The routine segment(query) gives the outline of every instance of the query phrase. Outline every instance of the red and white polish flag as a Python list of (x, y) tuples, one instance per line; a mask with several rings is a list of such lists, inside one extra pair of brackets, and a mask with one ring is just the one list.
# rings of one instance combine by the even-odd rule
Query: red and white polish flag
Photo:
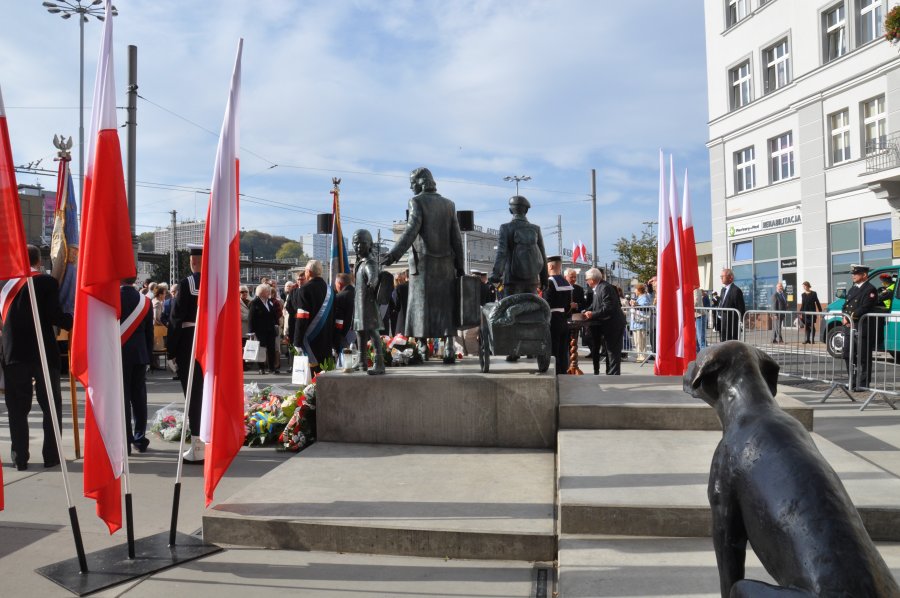
[(684, 319), (683, 326), (684, 352), (684, 365), (688, 364), (696, 359), (696, 329), (694, 313), (694, 291), (700, 288), (700, 284), (694, 230), (692, 220), (692, 211), (689, 191), (688, 172), (685, 168), (682, 206), (680, 223), (682, 258), (682, 280), (681, 287), (683, 298)]
[(676, 194), (674, 174), (670, 177), (668, 193), (666, 187), (664, 158), (660, 149), (659, 162), (660, 171), (659, 186), (657, 289), (657, 355), (654, 365), (655, 375), (682, 375), (684, 371), (682, 330), (684, 317), (683, 302), (680, 291), (681, 281), (680, 265), (681, 257), (677, 210), (673, 198)]
[(121, 315), (120, 280), (136, 275), (116, 118), (115, 87), (112, 48), (112, 26), (111, 3), (107, 0), (94, 94), (82, 206), (81, 227), (82, 235), (78, 262), (74, 322), (72, 334), (72, 372), (86, 390), (84, 473), (84, 495), (96, 501), (96, 511), (112, 533), (122, 526), (120, 477), (124, 469), (126, 447), (119, 319)]
[(241, 324), (239, 298), (239, 106), (240, 102), (242, 38), (238, 45), (230, 92), (217, 150), (204, 239), (196, 332), (196, 358), (202, 367), (204, 379), (200, 439), (206, 443), (204, 468), (206, 505), (211, 504), (216, 486), (243, 444), (245, 433), (244, 420), (243, 369), (241, 347)]
[[(0, 310), (4, 319), (15, 294), (23, 286), (31, 272), (20, 206), (4, 103), (0, 89), (0, 224), (0, 299)], [(4, 510), (4, 498), (2, 472), (0, 465), (0, 510)]]

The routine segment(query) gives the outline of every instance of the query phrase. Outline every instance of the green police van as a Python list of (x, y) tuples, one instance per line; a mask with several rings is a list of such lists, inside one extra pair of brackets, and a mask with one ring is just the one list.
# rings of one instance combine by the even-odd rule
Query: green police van
[[(843, 325), (842, 310), (845, 303), (846, 288), (835, 290), (835, 300), (828, 305), (823, 314), (823, 324), (820, 332), (822, 341), (826, 343), (828, 353), (833, 357), (841, 358), (845, 340), (846, 326)], [(877, 335), (878, 345), (876, 350), (890, 352), (896, 362), (900, 356), (900, 323), (896, 322), (888, 322), (883, 333)], [(899, 266), (893, 265), (871, 269), (867, 281), (880, 292), (881, 286), (880, 274), (886, 273), (891, 274), (893, 281), (897, 280)], [(891, 313), (900, 315), (900, 301), (896, 301), (897, 293), (897, 285), (895, 285), (894, 298), (891, 303)]]

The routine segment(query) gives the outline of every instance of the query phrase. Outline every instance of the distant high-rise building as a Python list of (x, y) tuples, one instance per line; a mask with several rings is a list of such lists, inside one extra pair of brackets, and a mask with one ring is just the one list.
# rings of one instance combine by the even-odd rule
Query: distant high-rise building
[[(176, 251), (186, 250), (189, 245), (202, 245), (204, 240), (205, 228), (205, 221), (192, 221), (176, 223)], [(172, 228), (171, 226), (164, 228), (159, 228), (154, 231), (154, 251), (157, 253), (168, 253), (172, 247)]]

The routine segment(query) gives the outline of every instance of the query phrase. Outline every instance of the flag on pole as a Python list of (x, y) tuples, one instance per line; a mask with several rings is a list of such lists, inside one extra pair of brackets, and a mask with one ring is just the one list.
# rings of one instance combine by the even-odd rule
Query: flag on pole
[[(350, 271), (347, 249), (345, 245), (341, 227), (340, 216), (338, 179), (336, 179), (334, 189), (330, 192), (333, 196), (333, 214), (331, 248), (331, 274), (332, 278), (339, 273), (349, 273)], [(333, 280), (328, 283), (333, 283)]]
[(582, 263), (586, 264), (588, 263), (586, 246), (579, 240), (577, 243), (573, 241), (573, 254), (572, 256), (573, 264), (577, 264), (580, 259)]
[[(0, 286), (0, 306), (4, 320), (14, 296), (25, 283), (31, 271), (23, 225), (9, 135), (2, 94), (0, 89), (0, 220), (3, 224), (0, 228)], [(2, 473), (0, 466), (0, 510), (4, 510), (4, 499)]]
[(54, 224), (51, 240), (51, 273), (59, 284), (59, 302), (64, 313), (74, 313), (76, 277), (76, 266), (78, 251), (78, 234), (77, 211), (74, 187), (67, 157), (60, 157), (59, 163)]
[(684, 363), (688, 364), (696, 358), (696, 348), (697, 344), (694, 311), (694, 291), (700, 288), (698, 265), (689, 191), (688, 170), (685, 168), (681, 220), (682, 278), (682, 290), (685, 314), (683, 331), (684, 345)]
[(240, 38), (216, 156), (204, 238), (196, 330), (196, 360), (200, 363), (204, 378), (202, 402), (200, 439), (206, 444), (204, 468), (206, 506), (212, 502), (215, 488), (243, 444), (245, 436), (240, 301), (237, 291), (240, 285), (239, 246), (239, 109), (240, 103), (242, 40)]
[(81, 229), (83, 236), (78, 259), (74, 320), (71, 345), (73, 374), (86, 390), (84, 470), (84, 495), (97, 501), (95, 509), (112, 534), (122, 526), (120, 474), (124, 471), (125, 450), (124, 412), (119, 319), (121, 314), (120, 293), (121, 280), (136, 275), (116, 118), (115, 88), (112, 47), (112, 20), (110, 0), (107, 0), (94, 94), (82, 207)]
[(655, 375), (680, 375), (684, 373), (682, 332), (684, 316), (683, 301), (680, 291), (681, 279), (679, 268), (680, 257), (680, 240), (678, 235), (677, 210), (673, 210), (675, 189), (674, 172), (670, 177), (668, 193), (666, 189), (664, 157), (660, 149), (659, 162), (660, 171), (659, 182), (659, 201), (658, 224), (659, 228), (657, 274), (657, 355), (654, 365)]

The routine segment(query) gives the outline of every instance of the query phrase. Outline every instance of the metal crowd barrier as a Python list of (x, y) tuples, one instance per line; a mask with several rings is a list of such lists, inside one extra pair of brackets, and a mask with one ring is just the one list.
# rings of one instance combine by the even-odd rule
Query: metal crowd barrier
[[(695, 307), (694, 312), (698, 343), (700, 349), (729, 340), (741, 340), (743, 325), (740, 312), (736, 309), (732, 308), (706, 307)], [(702, 330), (703, 334), (699, 334)]]
[(871, 313), (862, 316), (851, 334), (850, 353), (850, 362), (854, 364), (851, 380), (853, 390), (864, 390), (870, 393), (859, 410), (863, 410), (879, 397), (893, 409), (897, 409), (896, 403), (900, 394), (900, 327), (900, 314), (884, 313)]
[(805, 380), (825, 383), (831, 385), (820, 402), (827, 400), (834, 391), (840, 389), (852, 401), (856, 401), (848, 390), (852, 388), (846, 361), (839, 357), (833, 357), (828, 353), (826, 344), (818, 341), (823, 320), (821, 312), (808, 312), (765, 310), (749, 310), (743, 316), (743, 341), (765, 352), (780, 365), (780, 375)]
[(630, 360), (633, 356), (635, 362), (642, 364), (652, 362), (656, 357), (656, 347), (657, 315), (655, 306), (632, 306), (623, 308), (626, 320), (626, 328), (624, 332), (623, 347), (623, 353), (627, 353)]

